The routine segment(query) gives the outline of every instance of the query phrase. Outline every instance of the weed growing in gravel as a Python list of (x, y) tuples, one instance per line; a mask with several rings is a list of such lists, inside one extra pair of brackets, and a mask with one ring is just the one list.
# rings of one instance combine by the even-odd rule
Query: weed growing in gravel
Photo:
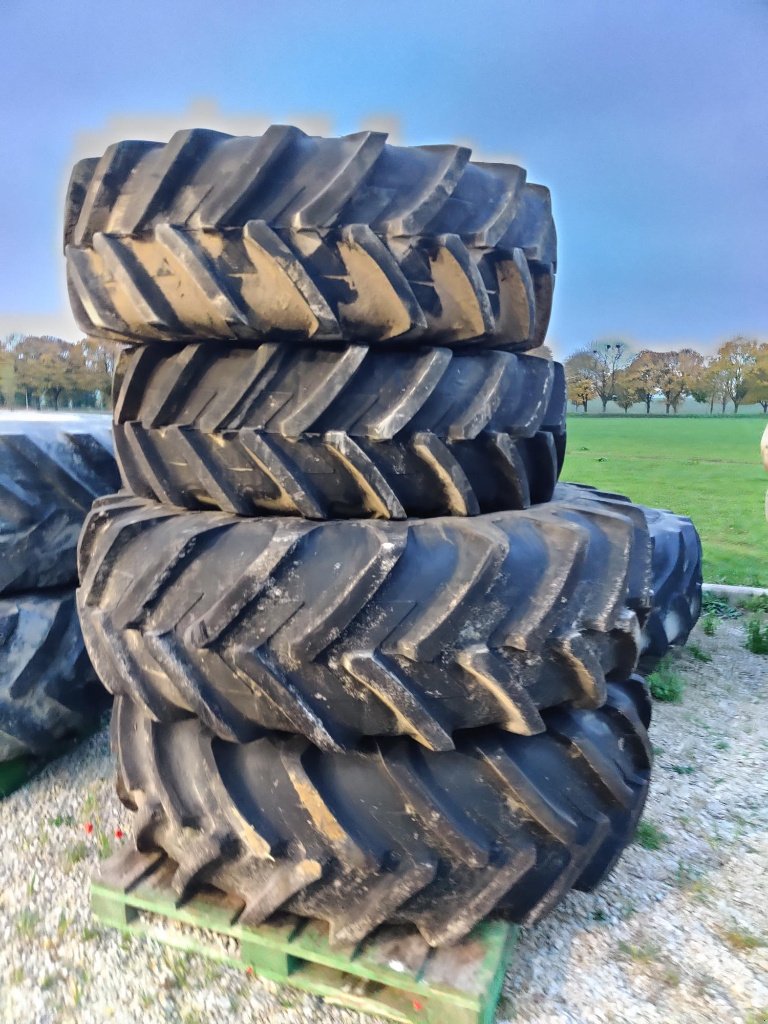
[(696, 771), (693, 765), (683, 765), (673, 764), (668, 766), (668, 770), (669, 770), (679, 775), (691, 775)]
[(695, 659), (704, 663), (708, 663), (712, 661), (712, 656), (705, 652), (696, 642), (688, 642), (687, 649), (688, 653)]
[(768, 613), (768, 595), (761, 595), (749, 596), (740, 602), (740, 607), (747, 612), (756, 613)]
[(730, 605), (728, 601), (722, 598), (718, 598), (710, 594), (704, 594), (702, 600), (702, 608), (705, 613), (714, 615), (720, 618), (737, 618), (739, 614), (738, 610)]
[(11, 972), (9, 978), (11, 984), (18, 985), (22, 983), (25, 979), (25, 974), (22, 967), (16, 967)]
[(222, 975), (222, 966), (215, 961), (209, 960), (205, 960), (202, 965), (203, 975), (205, 981), (207, 985), (210, 985), (217, 981)]
[(82, 1005), (84, 992), (80, 984), (76, 979), (71, 984), (71, 994), (74, 1007), (78, 1010)]
[(752, 618), (747, 625), (747, 636), (745, 646), (752, 653), (762, 655), (768, 654), (768, 623), (763, 626), (758, 618)]
[(87, 857), (88, 849), (87, 844), (81, 840), (76, 843), (67, 850), (65, 856), (66, 862), (69, 867), (73, 867), (82, 861)]
[(761, 937), (740, 929), (730, 929), (722, 933), (723, 937), (731, 947), (737, 950), (750, 950), (765, 947), (768, 943), (765, 939)]
[(650, 943), (637, 945), (620, 940), (618, 944), (619, 951), (637, 962), (649, 963), (657, 960), (661, 952), (661, 948)]
[(715, 749), (719, 750), (726, 751), (730, 749), (730, 745), (727, 741), (723, 740), (718, 740), (714, 745)]
[(89, 941), (98, 938), (102, 935), (102, 929), (88, 925), (83, 927), (81, 934), (82, 941)]
[(98, 844), (99, 842), (98, 853), (99, 859), (107, 859), (111, 853), (111, 846), (109, 838), (106, 833), (100, 832), (98, 836)]
[(702, 621), (702, 629), (705, 635), (711, 637), (715, 635), (716, 627), (716, 619), (713, 613), (709, 612), (705, 616)]
[(662, 702), (681, 703), (685, 687), (682, 677), (667, 662), (661, 662), (657, 668), (648, 678), (650, 692), (655, 699)]
[(189, 956), (185, 955), (174, 956), (170, 961), (169, 967), (174, 979), (175, 986), (178, 988), (184, 988), (187, 984), (190, 967)]
[(658, 850), (669, 841), (669, 837), (659, 827), (648, 821), (643, 820), (639, 823), (635, 834), (634, 841), (646, 850), (654, 851)]
[(88, 794), (83, 802), (81, 809), (81, 817), (84, 819), (88, 819), (97, 808), (98, 804), (98, 798), (96, 793), (92, 789)]
[(49, 819), (51, 825), (56, 827), (67, 826), (72, 827), (75, 823), (74, 817), (70, 814), (63, 815), (58, 813), (57, 815)]
[(679, 971), (672, 967), (666, 967), (661, 974), (662, 981), (667, 985), (671, 987), (675, 987), (679, 986), (681, 979)]
[(515, 1019), (516, 1015), (516, 1004), (514, 998), (503, 993), (501, 994), (497, 1007), (497, 1018), (501, 1021), (511, 1021)]
[(16, 929), (20, 937), (27, 939), (31, 938), (35, 931), (37, 924), (39, 923), (40, 917), (38, 913), (27, 908), (20, 912), (16, 922)]
[(677, 887), (691, 894), (702, 901), (712, 892), (712, 886), (704, 877), (704, 872), (687, 864), (683, 861), (679, 861), (676, 869), (674, 879)]
[(768, 1006), (767, 1008), (761, 1009), (747, 1015), (745, 1019), (745, 1024), (768, 1024)]

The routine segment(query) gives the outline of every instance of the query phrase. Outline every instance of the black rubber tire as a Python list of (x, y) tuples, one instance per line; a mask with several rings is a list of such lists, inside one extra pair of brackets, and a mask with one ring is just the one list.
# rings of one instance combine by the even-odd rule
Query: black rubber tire
[(218, 508), (241, 515), (298, 514), (308, 518), (404, 518), (408, 516), (467, 515), (526, 507), (551, 499), (565, 450), (565, 387), (562, 366), (544, 359), (489, 351), (458, 355), (443, 347), (394, 353), (361, 346), (309, 350), (269, 343), (249, 349), (200, 343), (177, 348), (159, 344), (141, 346), (123, 354), (118, 364), (114, 392), (115, 447), (125, 484), (133, 494), (188, 508)]
[(653, 544), (653, 608), (644, 628), (640, 664), (644, 672), (649, 673), (670, 650), (685, 644), (701, 613), (702, 601), (702, 550), (699, 536), (690, 518), (665, 510), (640, 506), (646, 516)]
[[(652, 561), (653, 588), (652, 607), (643, 627), (639, 669), (647, 675), (672, 648), (683, 646), (700, 615), (702, 604), (702, 548), (698, 533), (691, 519), (667, 510), (638, 505), (646, 520), (653, 546)], [(623, 496), (581, 485), (566, 484), (557, 486), (555, 493), (557, 499), (579, 503), (579, 491), (591, 502), (604, 500), (612, 509), (617, 501), (630, 501)]]
[(27, 419), (0, 419), (0, 595), (77, 583), (76, 550), (77, 540), (85, 516), (96, 498), (114, 491), (121, 483), (113, 456), (110, 426), (107, 418), (92, 427), (70, 422), (63, 415), (61, 422), (32, 422)]
[(410, 735), (431, 750), (452, 749), (455, 731), (491, 724), (528, 735), (544, 728), (539, 710), (556, 705), (599, 706), (605, 699), (607, 679), (626, 679), (638, 661), (641, 623), (650, 599), (650, 545), (642, 514), (631, 506), (575, 508), (565, 503), (475, 517), (378, 522), (354, 520), (313, 523), (299, 518), (241, 518), (218, 512), (181, 512), (133, 497), (101, 498), (88, 518), (81, 538), (79, 607), (86, 643), (100, 677), (111, 693), (130, 696), (151, 716), (164, 721), (195, 714), (220, 738), (244, 743), (263, 727), (301, 733), (325, 750), (347, 749), (366, 735)]
[(398, 147), (385, 144), (386, 134), (367, 131), (339, 138), (310, 138), (294, 127), (271, 126), (262, 137), (234, 137), (201, 128), (179, 132), (166, 144), (128, 140), (109, 147), (101, 158), (81, 161), (73, 170), (65, 210), (65, 246), (70, 294), (76, 318), (83, 331), (124, 340), (262, 340), (456, 345), (475, 343), (517, 349), (535, 347), (543, 342), (550, 314), (556, 264), (556, 238), (548, 189), (526, 183), (524, 170), (513, 165), (469, 162), (470, 150), (459, 146)]
[(173, 724), (152, 723), (128, 698), (118, 698), (113, 714), (113, 745), (118, 757), (121, 799), (137, 813), (134, 828), (139, 850), (164, 850), (178, 866), (172, 882), (180, 896), (209, 883), (245, 901), (239, 923), (257, 925), (279, 910), (328, 921), (333, 944), (358, 943), (382, 923), (413, 923), (431, 946), (446, 945), (461, 938), (492, 911), (528, 925), (542, 918), (574, 887), (593, 887), (608, 872), (632, 836), (648, 790), (651, 756), (644, 720), (648, 699), (643, 680), (635, 676), (626, 682), (609, 684), (606, 704), (599, 710), (558, 710), (545, 713), (546, 732), (531, 738), (489, 729), (463, 733), (453, 752), (429, 752), (409, 740), (377, 740), (350, 754), (322, 753), (302, 739), (269, 732), (243, 746), (214, 739), (195, 717)]
[(44, 756), (65, 737), (89, 731), (108, 704), (108, 698), (98, 681), (86, 653), (77, 616), (74, 589), (0, 597), (0, 763), (26, 755)]

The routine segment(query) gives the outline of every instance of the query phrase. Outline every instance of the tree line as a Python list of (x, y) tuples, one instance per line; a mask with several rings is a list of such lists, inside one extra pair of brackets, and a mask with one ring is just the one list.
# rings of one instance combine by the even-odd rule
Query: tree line
[[(635, 352), (621, 339), (602, 340), (569, 356), (564, 362), (569, 401), (586, 412), (589, 401), (600, 400), (603, 413), (611, 400), (626, 412), (636, 404), (643, 404), (648, 414), (654, 401), (661, 398), (667, 413), (675, 413), (687, 396), (709, 405), (710, 414), (717, 407), (724, 413), (730, 403), (736, 413), (742, 404), (759, 404), (768, 415), (768, 344), (740, 336), (723, 343), (709, 359), (691, 348), (662, 352), (646, 350)], [(112, 380), (119, 345), (101, 340), (83, 339), (73, 344), (56, 337), (14, 333), (0, 341), (0, 407), (105, 408), (109, 406)]]
[(7, 336), (0, 342), (0, 407), (11, 408), (106, 408), (110, 405), (111, 383), (119, 346), (108, 341), (84, 339), (72, 344), (58, 337), (28, 335), (15, 333)]
[(662, 352), (646, 350), (633, 353), (627, 343), (619, 339), (600, 341), (571, 355), (564, 362), (569, 401), (586, 412), (590, 400), (600, 400), (604, 414), (611, 400), (627, 413), (634, 404), (644, 404), (646, 413), (650, 413), (652, 402), (659, 399), (664, 402), (667, 414), (677, 412), (680, 405), (690, 395), (696, 402), (708, 404), (710, 415), (718, 408), (724, 414), (731, 403), (736, 414), (742, 404), (759, 404), (768, 415), (768, 344), (738, 335), (722, 344), (710, 358), (691, 348)]

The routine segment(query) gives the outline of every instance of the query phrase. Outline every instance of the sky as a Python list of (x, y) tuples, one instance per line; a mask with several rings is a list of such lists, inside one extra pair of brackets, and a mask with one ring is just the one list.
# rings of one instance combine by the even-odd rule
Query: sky
[(0, 337), (12, 331), (80, 337), (68, 310), (60, 239), (64, 189), (73, 162), (123, 137), (165, 140), (177, 129), (198, 126), (258, 135), (268, 123), (293, 123), (318, 135), (385, 127), (400, 144), (464, 143), (481, 159), (510, 159), (551, 189), (559, 239), (559, 268), (549, 341), (558, 357), (601, 337), (622, 336), (636, 348), (693, 345), (704, 350), (737, 333), (768, 340), (768, 8), (766, 0), (313, 0), (77, 0), (1, 0), (0, 33), (4, 43), (0, 75)]

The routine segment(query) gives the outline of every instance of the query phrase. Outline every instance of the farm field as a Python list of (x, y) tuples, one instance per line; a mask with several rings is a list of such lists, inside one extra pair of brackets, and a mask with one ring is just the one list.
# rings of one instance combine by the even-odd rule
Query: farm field
[(640, 503), (667, 508), (691, 516), (701, 535), (704, 551), (704, 579), (708, 582), (768, 586), (768, 524), (765, 517), (765, 495), (768, 479), (760, 461), (759, 444), (766, 421), (762, 418), (703, 418), (588, 416), (568, 415), (568, 448), (562, 479), (620, 492)]

